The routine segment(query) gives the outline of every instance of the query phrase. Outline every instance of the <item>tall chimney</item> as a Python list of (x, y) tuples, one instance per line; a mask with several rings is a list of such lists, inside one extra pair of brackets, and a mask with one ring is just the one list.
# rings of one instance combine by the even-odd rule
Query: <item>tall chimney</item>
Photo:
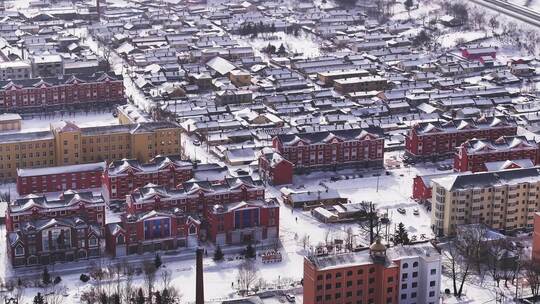
[(97, 14), (98, 22), (100, 21), (101, 17), (100, 2), (100, 0), (96, 0), (96, 6)]
[(195, 304), (204, 304), (204, 293), (203, 272), (203, 257), (204, 249), (199, 247), (196, 251), (196, 299)]

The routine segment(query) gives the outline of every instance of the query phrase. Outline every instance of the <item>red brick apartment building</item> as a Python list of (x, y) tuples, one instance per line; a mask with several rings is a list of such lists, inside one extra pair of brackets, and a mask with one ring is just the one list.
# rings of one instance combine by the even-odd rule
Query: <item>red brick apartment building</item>
[(459, 146), (457, 152), (454, 157), (454, 170), (458, 172), (470, 171), (474, 172), (491, 171), (500, 170), (502, 166), (506, 167), (502, 169), (520, 168), (520, 162), (528, 163), (527, 167), (531, 167), (539, 163), (540, 151), (540, 146), (533, 140), (529, 140), (524, 136), (504, 136), (493, 140), (487, 140), (475, 139), (469, 140)]
[[(113, 255), (120, 255), (138, 253), (149, 251), (172, 249), (185, 246), (197, 245), (199, 235), (221, 244), (229, 244), (237, 242), (256, 241), (277, 237), (279, 221), (279, 205), (275, 203), (264, 201), (264, 188), (260, 181), (254, 181), (248, 177), (227, 178), (221, 183), (214, 183), (207, 181), (190, 181), (182, 183), (175, 189), (169, 189), (163, 186), (148, 184), (133, 191), (130, 195), (126, 196), (126, 209), (119, 222), (107, 224), (107, 251)], [(155, 232), (148, 234), (149, 229)]]
[(101, 242), (103, 238), (103, 228), (105, 224), (105, 203), (101, 195), (95, 195), (91, 192), (66, 191), (57, 198), (49, 198), (32, 194), (15, 200), (8, 204), (6, 216), (7, 242), (7, 254), (14, 267), (32, 265), (48, 264), (56, 262), (65, 262), (100, 256), (102, 247)]
[(263, 240), (277, 240), (279, 235), (279, 203), (274, 199), (269, 200), (243, 201), (238, 203), (225, 205), (215, 205), (207, 212), (208, 232), (208, 236), (210, 240), (219, 245), (228, 244), (237, 244), (255, 242)]
[(418, 247), (412, 246), (401, 246), (388, 249), (379, 242), (375, 242), (367, 251), (315, 254), (304, 258), (304, 275), (303, 279), (304, 303), (321, 304), (354, 304), (359, 303), (374, 304), (415, 303), (432, 304), (439, 303), (440, 289), (441, 263), (440, 255), (429, 244)]
[(17, 169), (17, 191), (19, 195), (26, 195), (32, 193), (38, 193), (55, 192), (69, 190), (78, 190), (102, 187), (102, 174), (106, 167), (106, 162), (62, 166), (56, 167), (25, 169)]
[(111, 162), (103, 174), (103, 183), (110, 199), (123, 199), (135, 189), (144, 186), (149, 183), (167, 187), (168, 188), (175, 188), (176, 186), (193, 178), (193, 163), (182, 160), (179, 155), (173, 155), (169, 156), (157, 156), (147, 163), (142, 163), (135, 159), (124, 159)]
[(534, 228), (533, 235), (532, 254), (532, 259), (536, 262), (540, 262), (540, 212), (538, 212), (534, 214)]
[(18, 110), (31, 109), (58, 108), (66, 106), (89, 104), (97, 104), (121, 102), (125, 101), (123, 80), (121, 76), (115, 76), (100, 72), (102, 73), (88, 74), (65, 75), (60, 77), (8, 80), (0, 81), (0, 110)]
[(258, 163), (259, 171), (261, 178), (266, 181), (273, 185), (291, 184), (292, 182), (294, 167), (293, 163), (287, 160), (280, 154), (272, 151), (268, 153), (264, 153), (264, 150), (258, 159)]
[(340, 130), (279, 135), (273, 138), (273, 148), (282, 155), (284, 159), (294, 164), (295, 170), (346, 167), (354, 166), (371, 167), (382, 167), (384, 156), (384, 139), (382, 129), (374, 127), (373, 128)]
[(511, 118), (500, 116), (496, 117), (482, 117), (475, 119), (459, 119), (447, 121), (439, 121), (419, 123), (412, 126), (405, 138), (405, 143), (406, 157), (415, 158), (422, 158), (448, 156), (454, 153), (456, 147), (466, 141), (474, 138), (483, 139), (494, 140), (502, 136), (512, 136), (517, 134), (517, 124)]

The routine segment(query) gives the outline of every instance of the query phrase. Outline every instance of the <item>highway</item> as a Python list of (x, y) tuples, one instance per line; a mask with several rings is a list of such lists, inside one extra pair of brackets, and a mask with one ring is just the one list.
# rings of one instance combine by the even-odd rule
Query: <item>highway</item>
[(536, 11), (523, 6), (514, 4), (503, 0), (471, 0), (474, 4), (480, 5), (514, 18), (529, 24), (540, 28), (540, 13)]

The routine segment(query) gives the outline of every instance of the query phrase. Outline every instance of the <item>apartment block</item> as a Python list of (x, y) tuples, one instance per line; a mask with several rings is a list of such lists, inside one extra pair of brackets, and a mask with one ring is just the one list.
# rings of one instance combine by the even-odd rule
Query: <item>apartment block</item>
[(405, 138), (405, 144), (406, 156), (416, 158), (436, 157), (450, 155), (454, 153), (456, 147), (468, 140), (475, 138), (479, 139), (494, 140), (502, 136), (512, 136), (517, 134), (517, 125), (513, 119), (507, 117), (499, 116), (497, 117), (482, 117), (475, 119), (459, 119), (444, 121), (440, 120), (436, 121), (419, 123), (412, 126)]
[(540, 146), (533, 140), (529, 140), (524, 136), (505, 136), (492, 140), (487, 140), (475, 139), (469, 140), (459, 146), (454, 157), (454, 170), (459, 172), (468, 171), (474, 172), (487, 171), (491, 171), (504, 168), (531, 167), (539, 163), (540, 151)]
[(51, 263), (72, 261), (101, 256), (102, 250), (103, 230), (105, 223), (105, 203), (101, 195), (95, 195), (91, 192), (66, 191), (59, 196), (54, 198), (32, 194), (15, 200), (9, 203), (6, 214), (7, 246), (7, 253), (13, 266), (46, 265)]
[(109, 161), (125, 158), (135, 158), (142, 162), (146, 162), (158, 155), (180, 154), (180, 136), (181, 130), (176, 124), (169, 122), (154, 122), (126, 125), (105, 126), (80, 128), (73, 122), (62, 121), (51, 125), (51, 131), (45, 131), (22, 133), (0, 134), (0, 180), (15, 180), (17, 169), (50, 167)]
[(534, 214), (538, 209), (538, 196), (540, 192), (540, 168), (535, 167), (531, 168), (522, 168), (491, 172), (467, 173), (432, 179), (432, 229), (438, 236), (454, 235), (457, 227), (461, 225), (482, 223), (493, 229), (504, 231), (512, 231), (518, 229), (533, 227)]
[(384, 155), (384, 137), (381, 129), (373, 127), (373, 128), (340, 130), (279, 135), (273, 138), (273, 148), (281, 154), (283, 158), (292, 163), (296, 170), (303, 169), (327, 168), (353, 166), (372, 167), (382, 167)]
[(419, 244), (389, 248), (377, 241), (367, 250), (355, 252), (333, 253), (316, 253), (304, 258), (304, 302), (317, 304), (352, 303), (363, 303), (408, 304), (417, 303), (434, 304), (439, 302), (441, 270), (441, 256), (430, 244)]

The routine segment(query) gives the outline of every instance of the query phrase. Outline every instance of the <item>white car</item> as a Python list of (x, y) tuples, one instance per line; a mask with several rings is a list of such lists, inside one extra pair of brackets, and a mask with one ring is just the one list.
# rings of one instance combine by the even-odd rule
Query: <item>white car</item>
[(419, 215), (420, 214), (418, 209), (416, 207), (413, 211), (414, 216), (415, 215)]
[(286, 294), (286, 296), (285, 296), (288, 302), (293, 303), (297, 302), (296, 301), (295, 296), (292, 294)]
[(193, 142), (193, 145), (196, 146), (200, 146), (201, 144), (202, 143), (198, 140), (196, 138)]

